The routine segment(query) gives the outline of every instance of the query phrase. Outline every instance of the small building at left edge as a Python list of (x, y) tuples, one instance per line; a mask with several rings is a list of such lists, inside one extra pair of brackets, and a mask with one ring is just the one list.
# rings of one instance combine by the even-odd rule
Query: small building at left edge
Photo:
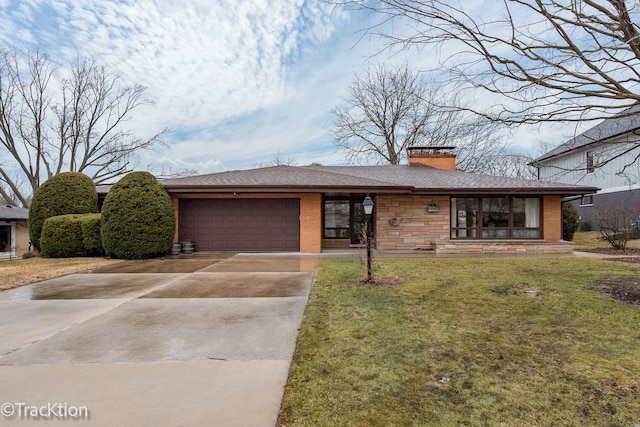
[(6, 257), (19, 256), (28, 251), (29, 247), (28, 219), (29, 213), (29, 209), (3, 204), (0, 207), (0, 259)]

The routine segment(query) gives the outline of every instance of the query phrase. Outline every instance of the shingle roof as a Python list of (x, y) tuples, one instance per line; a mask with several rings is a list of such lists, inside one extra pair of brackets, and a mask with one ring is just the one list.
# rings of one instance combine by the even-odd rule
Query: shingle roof
[(593, 193), (597, 188), (541, 181), (499, 177), (455, 171), (445, 171), (422, 165), (389, 166), (306, 166), (302, 167), (282, 166), (232, 171), (164, 180), (160, 181), (170, 193), (198, 192), (364, 192), (430, 194), (467, 194), (472, 193), (495, 194), (510, 194), (525, 193), (571, 195)]
[(17, 207), (9, 205), (0, 205), (0, 220), (5, 221), (24, 221), (28, 220), (29, 209)]
[(371, 177), (361, 177), (341, 174), (339, 170), (325, 171), (305, 167), (283, 166), (275, 166), (255, 169), (229, 171), (218, 173), (163, 180), (159, 181), (169, 190), (177, 190), (183, 188), (195, 189), (200, 187), (208, 189), (245, 189), (252, 188), (261, 189), (305, 188), (326, 190), (333, 189), (359, 187), (375, 187), (392, 189), (397, 188), (397, 184), (377, 180)]
[(542, 161), (549, 158), (583, 147), (590, 144), (607, 140), (635, 130), (640, 129), (640, 104), (625, 110), (618, 115), (605, 120), (593, 127), (537, 158), (533, 163)]
[(412, 187), (412, 193), (447, 194), (482, 193), (488, 194), (505, 193), (530, 193), (561, 194), (565, 195), (595, 192), (595, 188), (543, 181), (502, 177), (455, 171), (443, 170), (421, 165), (401, 166), (387, 165), (383, 166), (339, 166), (329, 167), (319, 166), (310, 168), (327, 171), (337, 170), (346, 175), (361, 177), (370, 177), (376, 180), (401, 185), (408, 185)]

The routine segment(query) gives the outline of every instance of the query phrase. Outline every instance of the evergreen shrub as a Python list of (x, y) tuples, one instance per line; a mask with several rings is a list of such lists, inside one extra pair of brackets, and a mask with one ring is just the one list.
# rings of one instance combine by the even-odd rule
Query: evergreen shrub
[(153, 175), (147, 172), (132, 172), (124, 177), (113, 186), (105, 199), (102, 210), (102, 222), (101, 229), (102, 243), (106, 254), (113, 258), (136, 259), (148, 258), (167, 253), (172, 244), (175, 232), (176, 224), (172, 202), (165, 189), (161, 186)]
[(57, 215), (94, 213), (98, 212), (98, 195), (93, 181), (87, 176), (81, 173), (73, 172), (65, 172), (54, 176), (42, 184), (34, 193), (29, 212), (29, 237), (34, 248), (40, 252), (41, 248), (40, 240), (43, 226), (46, 219)]

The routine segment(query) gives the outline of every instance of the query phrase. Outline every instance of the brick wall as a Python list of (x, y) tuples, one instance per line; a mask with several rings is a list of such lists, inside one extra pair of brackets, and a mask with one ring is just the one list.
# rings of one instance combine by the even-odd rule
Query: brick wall
[[(187, 194), (171, 195), (177, 225), (179, 220), (179, 199), (186, 199), (241, 198), (261, 199), (259, 198), (296, 198), (300, 199), (300, 252), (320, 252), (321, 248), (322, 216), (321, 218), (322, 206), (322, 198), (321, 194), (308, 193), (302, 194), (287, 193), (285, 194), (266, 194), (252, 193), (232, 195), (219, 193), (215, 194), (197, 193), (191, 193)], [(177, 241), (178, 237), (178, 227), (176, 227), (176, 234), (173, 240)]]
[(543, 226), (544, 238), (546, 242), (559, 242), (562, 238), (561, 204), (561, 196), (545, 196), (543, 199)]
[(414, 155), (410, 156), (408, 160), (409, 164), (421, 164), (427, 166), (433, 167), (438, 169), (454, 171), (456, 170), (456, 156), (449, 154), (430, 154), (432, 155), (418, 156)]
[[(413, 196), (379, 195), (376, 198), (376, 215), (375, 219), (376, 235), (376, 247), (382, 250), (433, 249), (437, 239), (448, 239), (450, 234), (450, 207), (449, 196)], [(428, 205), (432, 203), (438, 205), (438, 212), (427, 212)], [(390, 224), (390, 220), (397, 220), (397, 225)]]

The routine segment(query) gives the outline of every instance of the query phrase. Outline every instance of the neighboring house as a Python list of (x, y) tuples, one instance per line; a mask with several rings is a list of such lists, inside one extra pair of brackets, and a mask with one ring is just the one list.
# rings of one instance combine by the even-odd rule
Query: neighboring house
[(0, 206), (0, 257), (6, 257), (19, 255), (27, 251), (29, 247), (28, 226), (28, 209), (4, 204)]
[[(432, 148), (412, 148), (409, 154), (410, 165), (384, 166), (278, 166), (161, 180), (173, 201), (178, 224), (175, 241), (194, 241), (197, 251), (288, 251), (317, 252), (329, 248), (344, 248), (360, 244), (358, 228), (365, 222), (361, 204), (367, 194), (374, 199), (373, 225), (376, 245), (379, 250), (434, 250), (438, 253), (566, 253), (572, 251), (572, 245), (561, 240), (561, 197), (593, 193), (597, 188), (473, 174), (455, 171), (455, 157)], [(109, 187), (99, 186), (103, 198)]]
[(601, 188), (597, 193), (587, 194), (577, 198), (568, 198), (576, 207), (580, 216), (579, 221), (583, 230), (597, 229), (594, 216), (598, 209), (605, 207), (628, 207), (640, 210), (640, 106), (628, 109), (619, 115), (606, 120), (538, 158), (530, 164), (538, 168), (538, 176), (540, 180), (569, 183)]

